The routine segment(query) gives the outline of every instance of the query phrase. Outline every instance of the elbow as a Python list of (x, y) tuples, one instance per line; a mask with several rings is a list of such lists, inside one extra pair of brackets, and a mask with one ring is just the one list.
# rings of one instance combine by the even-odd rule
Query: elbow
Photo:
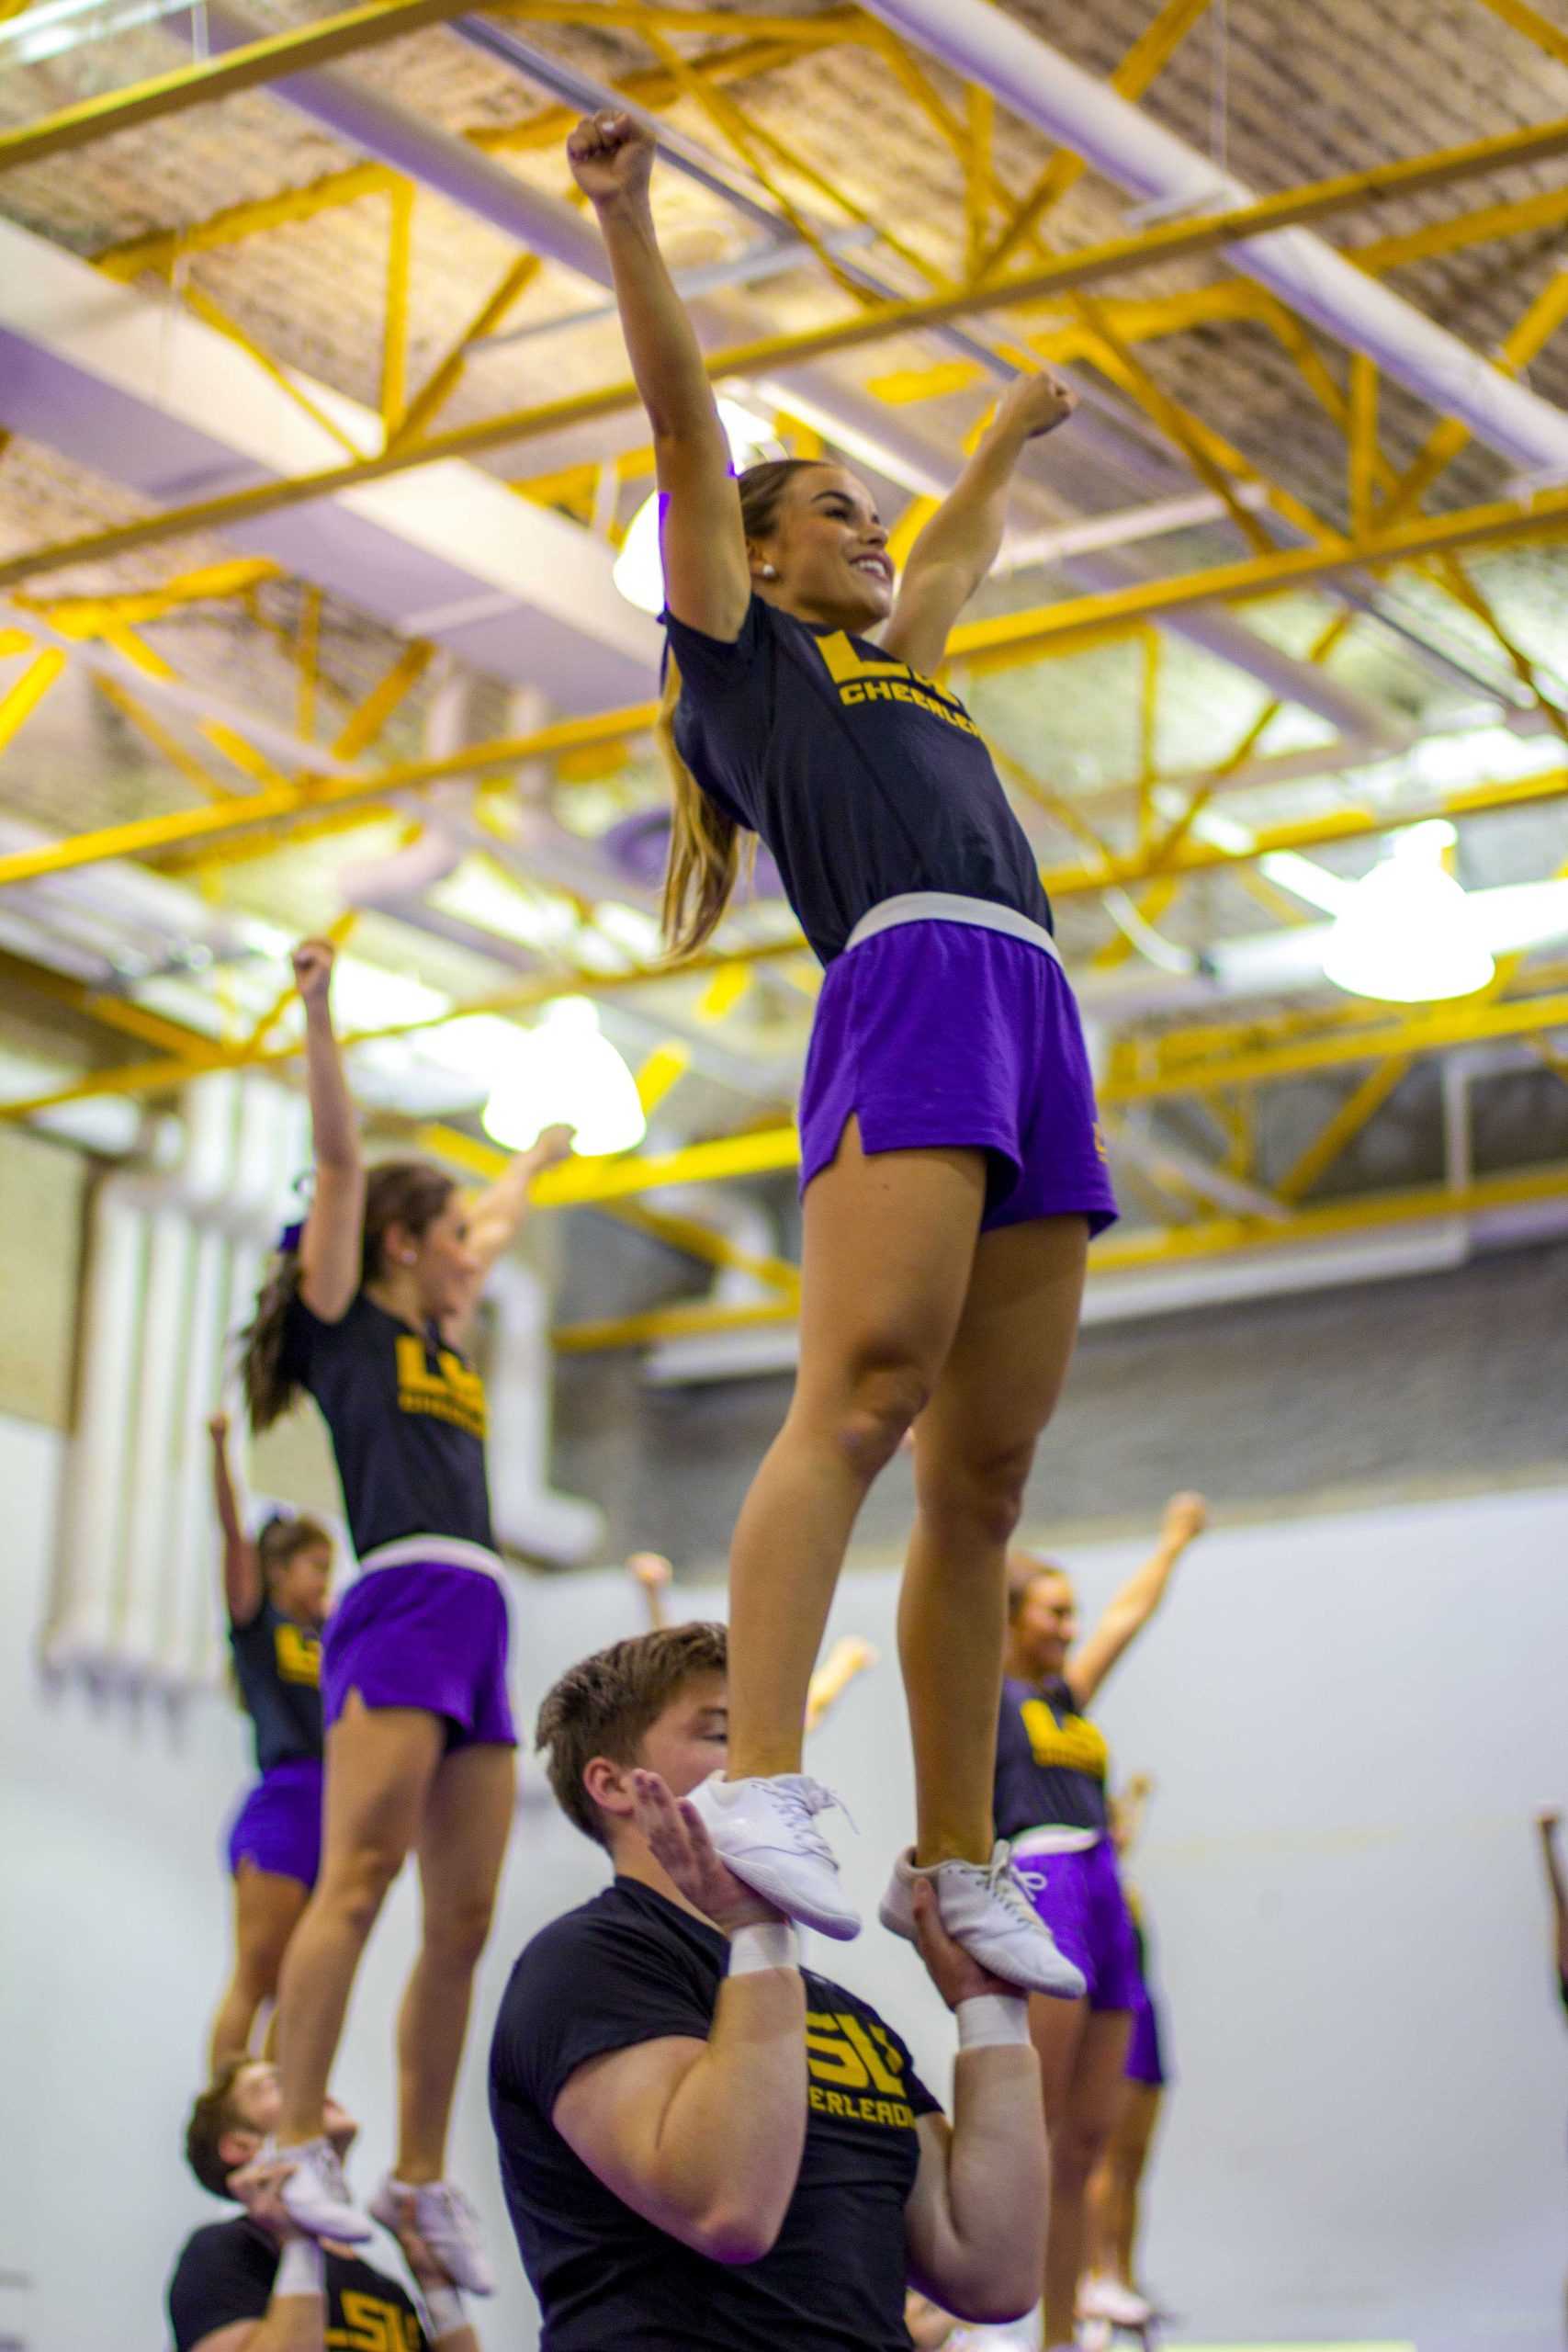
[[(956, 2275), (932, 2283), (937, 2301), (958, 2319), (976, 2326), (1005, 2326), (1026, 2317), (1038, 2304), (1044, 2248), (1015, 2244), (998, 2250), (984, 2264), (967, 2262)], [(1026, 2259), (1032, 2250), (1034, 2260)]]
[(744, 2211), (732, 2204), (716, 2206), (705, 2215), (693, 2234), (693, 2242), (706, 2257), (726, 2267), (742, 2267), (761, 2261), (773, 2250), (783, 2226), (784, 2208), (772, 2211), (755, 2210)]

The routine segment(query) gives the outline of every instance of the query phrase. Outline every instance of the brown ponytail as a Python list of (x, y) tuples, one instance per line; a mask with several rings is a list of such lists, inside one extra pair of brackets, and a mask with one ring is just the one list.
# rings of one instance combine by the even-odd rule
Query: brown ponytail
[[(654, 736), (670, 775), (673, 798), (672, 827), (662, 902), (662, 930), (671, 959), (682, 960), (701, 948), (720, 923), (733, 892), (739, 869), (739, 828), (704, 790), (677, 748), (675, 718), (682, 685), (672, 655), (667, 662)], [(799, 472), (815, 469), (819, 460), (786, 458), (765, 461), (744, 469), (738, 479), (743, 529), (748, 544), (772, 534), (789, 481)]]
[[(259, 1434), (290, 1408), (299, 1391), (299, 1382), (283, 1367), (288, 1317), (299, 1294), (301, 1276), (298, 1228), (290, 1228), (258, 1295), (254, 1317), (241, 1336), (241, 1376), (252, 1428)], [(417, 1239), (445, 1210), (456, 1187), (452, 1178), (428, 1162), (388, 1160), (371, 1169), (367, 1176), (362, 1245), (361, 1287), (383, 1272), (384, 1240), (389, 1227), (399, 1225)]]

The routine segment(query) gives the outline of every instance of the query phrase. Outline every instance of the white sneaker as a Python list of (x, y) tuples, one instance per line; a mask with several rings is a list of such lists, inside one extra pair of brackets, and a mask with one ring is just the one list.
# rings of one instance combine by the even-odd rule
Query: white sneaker
[(1078, 2309), (1080, 2318), (1103, 2320), (1122, 2329), (1143, 2330), (1156, 2316), (1155, 2308), (1146, 2299), (1123, 2283), (1103, 2274), (1086, 2276), (1079, 2288)]
[(358, 2245), (373, 2235), (368, 2222), (351, 2199), (339, 2158), (324, 2135), (296, 2146), (281, 2147), (269, 2139), (253, 2162), (257, 2170), (285, 2162), (291, 2167), (278, 2187), (276, 2195), (298, 2230), (316, 2239)]
[(1068, 1999), (1082, 1997), (1088, 1987), (1081, 1973), (1059, 1950), (1045, 1925), (1039, 1917), (1011, 1864), (1007, 1841), (997, 1842), (988, 1867), (953, 1860), (927, 1870), (915, 1868), (912, 1849), (900, 1857), (878, 1913), (884, 1926), (908, 1941), (915, 1941), (914, 1887), (918, 1878), (928, 1877), (936, 1890), (942, 1926), (985, 1969), (1024, 1990)]
[(718, 1855), (734, 1874), (790, 1917), (835, 1939), (847, 1940), (859, 1934), (863, 1921), (843, 1894), (834, 1854), (814, 1822), (815, 1815), (838, 1804), (839, 1801), (821, 1782), (800, 1773), (726, 1781), (716, 1771), (690, 1794)]
[(389, 2174), (369, 2206), (370, 2215), (397, 2236), (401, 2220), (400, 2199), (412, 2197), (412, 2225), (456, 2288), (480, 2296), (491, 2296), (495, 2290), (495, 2278), (487, 2258), (476, 2210), (461, 2190), (445, 2181), (426, 2184), (404, 2184)]

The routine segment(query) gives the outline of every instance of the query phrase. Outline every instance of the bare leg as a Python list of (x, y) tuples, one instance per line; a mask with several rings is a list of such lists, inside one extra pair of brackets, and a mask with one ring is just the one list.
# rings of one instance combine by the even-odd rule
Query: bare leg
[(1136, 2244), (1139, 2222), (1139, 2195), (1162, 2102), (1161, 2086), (1129, 2081), (1122, 2110), (1110, 2144), (1091, 2180), (1089, 2201), (1089, 2240), (1088, 2267), (1134, 2290), (1137, 2286)]
[(368, 1710), (353, 1691), (344, 1713), (327, 1735), (322, 1874), (288, 1947), (279, 1985), (277, 2033), (282, 2097), (278, 2141), (296, 2145), (321, 2132), (322, 2106), (359, 1959), (388, 1889), (415, 1838), (445, 1736), (440, 1718), (419, 1710)]
[(1123, 2073), (1132, 2021), (1130, 2011), (1089, 2011), (1084, 2004), (1036, 1997), (1030, 2004), (1031, 2033), (1040, 2058), (1051, 2163), (1051, 2202), (1046, 2233), (1044, 2290), (1046, 2346), (1072, 2344), (1076, 2334), (1077, 2288), (1084, 2266), (1088, 2182), (1112, 2133), (1124, 2085)]
[(959, 1329), (915, 1435), (918, 1513), (900, 1598), (898, 1639), (910, 1716), (917, 1779), (917, 1860), (928, 1866), (952, 1858), (984, 1863), (993, 1848), (992, 1792), (1005, 1631), (1006, 1549), (1016, 1525), (1038, 1437), (1055, 1408), (1076, 1339), (1088, 1247), (1088, 1220), (1073, 1216), (1006, 1227), (980, 1237)]
[(418, 1845), (423, 1910), (422, 1947), (405, 1993), (399, 2021), (400, 2132), (396, 2177), (413, 2186), (443, 2178), (446, 2142), (468, 2014), (473, 1973), (487, 1939), (512, 1820), (515, 1785), (515, 1750), (488, 1743), (457, 1750), (438, 1765), (426, 1804)]
[(252, 2030), (261, 2007), (276, 1996), (284, 1952), (308, 1902), (309, 1891), (299, 1880), (242, 1863), (235, 1876), (234, 1916), (235, 1965), (211, 2029), (209, 2056), (213, 2075), (225, 2059), (249, 2049)]
[(978, 1150), (936, 1149), (864, 1155), (854, 1120), (849, 1122), (835, 1161), (815, 1178), (805, 1194), (800, 1367), (789, 1415), (759, 1471), (737, 1522), (730, 1559), (729, 1778), (799, 1771), (808, 1687), (848, 1541), (865, 1494), (931, 1394), (960, 1324), (984, 1204), (985, 1161)]

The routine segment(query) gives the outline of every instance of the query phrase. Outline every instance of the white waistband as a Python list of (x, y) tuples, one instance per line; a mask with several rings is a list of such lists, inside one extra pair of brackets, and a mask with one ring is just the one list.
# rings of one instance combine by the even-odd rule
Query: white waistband
[(1038, 1826), (1009, 1840), (1013, 1860), (1032, 1855), (1089, 1851), (1102, 1842), (1106, 1833), (1099, 1829), (1066, 1825)]
[(358, 1565), (362, 1573), (404, 1565), (460, 1566), (486, 1574), (504, 1584), (504, 1566), (498, 1555), (485, 1546), (470, 1541), (432, 1534), (422, 1534), (398, 1539), (375, 1548), (361, 1557)]
[(1042, 949), (1060, 965), (1060, 952), (1051, 933), (1043, 926), (1012, 908), (980, 899), (938, 891), (921, 891), (899, 895), (874, 905), (855, 924), (845, 945), (850, 950), (876, 934), (895, 927), (926, 922), (950, 922), (1002, 933)]

